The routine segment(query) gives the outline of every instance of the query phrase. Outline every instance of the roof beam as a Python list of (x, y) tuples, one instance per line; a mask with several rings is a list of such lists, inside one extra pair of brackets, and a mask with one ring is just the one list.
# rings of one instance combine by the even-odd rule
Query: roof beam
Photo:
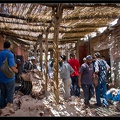
[[(61, 4), (59, 3), (39, 3), (42, 5), (50, 7), (57, 7), (59, 5), (57, 4)], [(63, 4), (62, 8), (65, 9), (74, 9), (74, 5), (70, 4), (61, 3), (62, 5)]]
[(63, 22), (65, 19), (66, 21), (71, 20), (75, 20), (88, 19), (95, 19), (100, 18), (104, 19), (102, 18), (111, 19), (116, 19), (120, 17), (119, 15), (110, 14), (108, 15), (97, 15), (99, 14), (92, 16), (80, 16), (82, 17), (78, 16), (74, 17), (63, 18)]
[(59, 42), (59, 46), (60, 45), (68, 43), (76, 43), (78, 41), (71, 41), (67, 42), (65, 41), (63, 42)]
[(66, 42), (73, 41), (77, 41), (81, 39), (79, 38), (80, 39), (77, 38), (75, 39), (59, 39), (59, 42)]
[(75, 37), (64, 37), (61, 39), (72, 39), (81, 38), (85, 36), (77, 36)]
[(28, 43), (23, 41), (18, 38), (14, 37), (10, 36), (12, 37), (8, 37), (8, 39), (10, 39), (20, 44), (27, 45), (31, 45)]
[(0, 23), (6, 23), (10, 24), (8, 23), (13, 24), (25, 25), (36, 26), (49, 26), (43, 23), (26, 23), (22, 22), (24, 23), (16, 22), (12, 22), (14, 21), (9, 22), (9, 21), (0, 20)]
[[(69, 28), (73, 29), (78, 28), (93, 28), (104, 27), (108, 27), (108, 25), (104, 24), (100, 25), (102, 24), (79, 24), (81, 25), (69, 26), (64, 26), (62, 25), (59, 27), (64, 28)], [(42, 26), (47, 27), (49, 25), (45, 24), (47, 25), (40, 23), (39, 24), (37, 23), (33, 24), (35, 23), (31, 24), (33, 23), (26, 23), (12, 22), (0, 20), (0, 23), (5, 23), (6, 25), (6, 23), (10, 24), (8, 23), (13, 24), (18, 24), (23, 25), (34, 26), (32, 27), (37, 26), (39, 26), (37, 27)], [(11, 28), (11, 30), (12, 30), (12, 29)], [(13, 30), (14, 30), (14, 29), (13, 28)], [(33, 32), (34, 32), (34, 31), (33, 30)], [(36, 31), (35, 30), (35, 32), (36, 32)]]
[(30, 41), (36, 42), (37, 38), (37, 37), (30, 36), (26, 35), (19, 35), (9, 31), (1, 31), (0, 29), (0, 34), (3, 34), (7, 36), (10, 36), (23, 39)]
[[(79, 16), (73, 17), (65, 18), (61, 19), (64, 21), (73, 20), (89, 19), (93, 19), (97, 18), (95, 19), (100, 18), (112, 19), (116, 19), (120, 17), (119, 15), (110, 14), (108, 15), (99, 15), (89, 16), (85, 16), (77, 17)], [(24, 20), (31, 22), (40, 22), (51, 23), (52, 21), (53, 20), (41, 19), (43, 18), (37, 19), (39, 18), (34, 18), (34, 19), (31, 17), (26, 18), (22, 16), (12, 15), (0, 13), (0, 15), (1, 17), (12, 18)]]
[[(101, 7), (99, 6), (104, 7), (111, 7), (120, 8), (120, 5), (119, 5), (115, 3), (64, 3), (64, 7), (68, 6), (72, 5), (70, 6), (74, 6), (87, 7)], [(52, 7), (57, 6), (58, 3), (39, 3), (42, 5), (49, 6), (47, 7)]]
[(42, 22), (51, 23), (52, 20), (47, 20), (40, 18), (41, 19), (36, 18), (32, 19), (34, 18), (30, 17), (27, 18), (23, 16), (12, 15), (0, 13), (0, 17), (12, 18), (17, 19), (25, 20), (29, 22)]
[(65, 28), (73, 28), (71, 29), (78, 28), (94, 28), (103, 27), (107, 27), (109, 25), (103, 24), (82, 24), (78, 25), (70, 26), (65, 26), (61, 25), (60, 27)]
[[(18, 35), (14, 33), (9, 31), (10, 32), (1, 31), (0, 29), (0, 33), (5, 35), (19, 38), (26, 40), (28, 40), (36, 42), (37, 38), (38, 37), (33, 37), (26, 35)], [(77, 38), (77, 40), (85, 36), (78, 36), (76, 37), (62, 37), (64, 38), (58, 40), (62, 41), (60, 40), (68, 40), (69, 42), (69, 39), (75, 40), (74, 39), (76, 40)], [(48, 41), (53, 41), (53, 39), (49, 39)], [(44, 38), (42, 40), (44, 43)]]
[[(5, 30), (13, 30), (22, 31), (35, 32), (43, 32), (44, 30), (43, 29), (39, 30), (35, 29), (30, 29), (16, 28), (0, 28), (2, 30), (0, 31)], [(96, 32), (97, 30), (92, 29), (94, 30), (88, 29), (84, 30), (68, 30), (70, 31), (63, 30), (59, 30), (59, 33), (74, 33), (87, 32)], [(53, 33), (55, 31), (53, 30), (49, 30), (49, 33)]]
[[(14, 37), (16, 40), (13, 40), (17, 42), (19, 41), (20, 43), (22, 43), (22, 44), (27, 44), (20, 41), (19, 41), (19, 38), (26, 40), (26, 42), (28, 41), (36, 42), (37, 39), (37, 37), (35, 41), (35, 38), (34, 39), (30, 37), (27, 36), (21, 36), (21, 35), (11, 34), (11, 33), (4, 33), (4, 32), (0, 32), (1, 33), (7, 36)], [(72, 43), (78, 41), (82, 36), (77, 38), (77, 39), (74, 39), (71, 37), (69, 39), (59, 39), (59, 41), (58, 41), (60, 44), (64, 44), (64, 43)], [(53, 39), (50, 39), (48, 40), (48, 43), (53, 43)], [(45, 42), (45, 39), (42, 40), (42, 42)], [(79, 39), (78, 38), (79, 38)]]
[(77, 33), (86, 32), (84, 33), (89, 32), (96, 32), (98, 30), (85, 29), (87, 30), (70, 30), (68, 31), (64, 30), (60, 30), (59, 33)]
[[(59, 27), (64, 28), (80, 28), (85, 27), (83, 28), (88, 27), (94, 28), (101, 27), (105, 27), (109, 26), (105, 24), (100, 25), (102, 24), (79, 24), (81, 25), (69, 26), (64, 26), (62, 25)], [(0, 23), (6, 23), (10, 24), (8, 23), (13, 24), (25, 25), (36, 26), (43, 26), (47, 27), (49, 25), (42, 23), (24, 23), (16, 22), (10, 21), (12, 22), (1, 20), (0, 19)]]
[(120, 5), (116, 3), (70, 3), (74, 5), (74, 6), (87, 7), (111, 7), (120, 8)]

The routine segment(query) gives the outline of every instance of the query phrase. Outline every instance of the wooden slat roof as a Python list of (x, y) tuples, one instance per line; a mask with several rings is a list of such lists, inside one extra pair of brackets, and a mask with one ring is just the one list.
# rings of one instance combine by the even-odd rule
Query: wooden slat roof
[[(63, 12), (62, 21), (60, 24), (59, 39), (60, 43), (64, 42), (68, 42), (80, 40), (82, 37), (83, 39), (85, 35), (88, 35), (93, 32), (97, 32), (99, 27), (108, 27), (111, 22), (120, 17), (120, 4), (118, 3), (62, 3), (64, 8)], [(56, 7), (59, 3), (1, 3), (0, 6), (0, 33), (5, 35), (14, 37), (19, 39), (19, 38), (23, 39), (27, 41), (31, 41), (35, 42), (40, 34), (47, 28), (52, 21), (52, 7)], [(52, 27), (51, 26), (50, 30), (48, 42), (52, 42), (53, 40), (53, 36), (54, 28)]]

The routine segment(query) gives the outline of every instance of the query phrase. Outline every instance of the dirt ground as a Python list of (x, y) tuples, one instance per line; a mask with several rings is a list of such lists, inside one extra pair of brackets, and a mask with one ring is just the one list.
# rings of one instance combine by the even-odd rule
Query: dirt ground
[(114, 102), (113, 104), (111, 101), (109, 107), (102, 107), (104, 106), (99, 107), (94, 105), (96, 102), (95, 95), (90, 101), (90, 106), (86, 108), (84, 106), (83, 100), (84, 102), (83, 96), (83, 92), (81, 88), (81, 94), (79, 98), (77, 97), (72, 97), (72, 99), (70, 100), (66, 100), (66, 102), (63, 98), (63, 92), (62, 83), (60, 80), (59, 91), (59, 104), (56, 104), (55, 99), (54, 91), (53, 90), (53, 86), (49, 86), (48, 89), (48, 90), (44, 97), (41, 99), (34, 98), (30, 95), (25, 95), (18, 91), (15, 92), (14, 99), (14, 103), (12, 109), (9, 107), (0, 111), (0, 116), (4, 116), (23, 117), (27, 117), (31, 116), (36, 117), (73, 117), (120, 117), (120, 102)]

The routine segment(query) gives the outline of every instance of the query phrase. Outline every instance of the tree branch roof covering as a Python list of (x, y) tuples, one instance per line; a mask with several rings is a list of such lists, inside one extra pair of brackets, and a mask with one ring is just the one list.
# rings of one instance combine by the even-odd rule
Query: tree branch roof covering
[[(99, 27), (104, 27), (109, 26), (110, 23), (116, 19), (120, 18), (120, 4), (118, 3), (60, 3), (63, 4), (63, 11), (62, 22), (60, 23), (59, 36), (59, 41), (62, 42), (67, 41), (68, 43), (71, 41), (79, 40), (85, 36), (93, 32), (97, 32)], [(26, 41), (33, 41), (33, 42), (37, 41), (38, 36), (43, 33), (43, 32), (49, 25), (52, 21), (53, 20), (52, 13), (52, 7), (57, 7), (58, 3), (1, 3), (0, 6), (0, 33), (3, 34), (17, 38), (21, 38), (25, 40)], [(54, 27), (51, 27), (49, 31), (48, 40), (48, 41), (52, 41), (54, 36)], [(68, 40), (65, 39), (69, 38), (68, 39)]]

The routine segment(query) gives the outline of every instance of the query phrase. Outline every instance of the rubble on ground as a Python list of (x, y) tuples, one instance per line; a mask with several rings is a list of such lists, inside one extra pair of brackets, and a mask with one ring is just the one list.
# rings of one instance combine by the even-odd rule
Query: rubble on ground
[[(119, 113), (120, 111), (120, 102), (115, 102), (113, 103), (111, 102), (109, 107), (108, 108), (101, 106), (103, 107), (98, 107), (94, 105), (92, 105), (96, 102), (95, 97), (92, 98), (90, 102), (91, 105), (89, 107), (85, 107), (84, 104), (84, 102), (82, 90), (81, 89), (81, 94), (80, 98), (76, 97), (72, 97), (72, 99), (68, 100), (65, 101), (63, 98), (62, 86), (62, 82), (63, 81), (59, 80), (59, 104), (56, 104), (55, 100), (54, 99), (54, 92), (52, 88), (51, 84), (48, 84), (48, 93), (49, 94), (45, 95), (44, 86), (42, 89), (40, 88), (42, 81), (41, 79), (38, 83), (38, 80), (35, 84), (35, 81), (34, 81), (31, 94), (29, 95), (25, 95), (21, 92), (20, 91), (16, 91), (14, 95), (14, 101), (13, 105), (9, 105), (3, 109), (0, 110), (0, 116), (12, 116), (21, 117), (26, 116), (47, 117), (62, 117), (66, 116), (81, 117), (97, 117), (120, 115)], [(41, 84), (40, 82), (41, 80)], [(36, 94), (33, 94), (34, 93)], [(41, 96), (43, 97), (40, 97)]]

